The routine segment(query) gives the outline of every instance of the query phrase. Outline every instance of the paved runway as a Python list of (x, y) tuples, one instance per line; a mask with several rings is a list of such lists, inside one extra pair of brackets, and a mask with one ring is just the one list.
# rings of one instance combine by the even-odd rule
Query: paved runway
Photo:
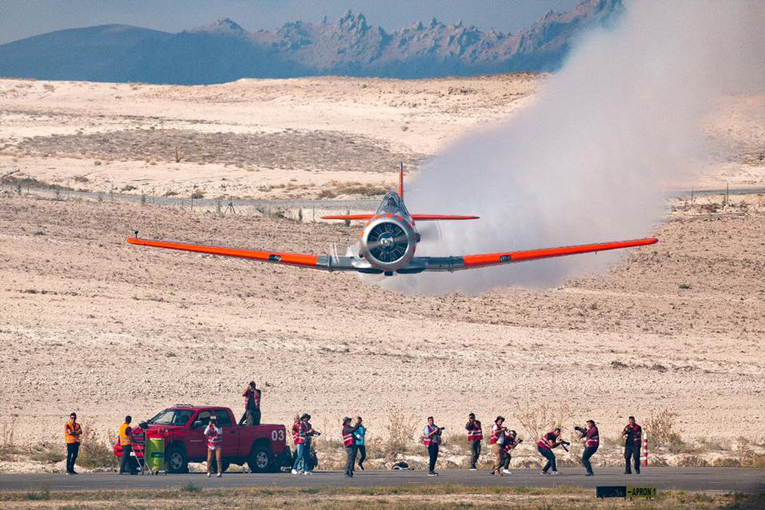
[(425, 471), (369, 471), (357, 473), (354, 478), (348, 479), (339, 471), (317, 472), (311, 476), (284, 474), (259, 474), (227, 473), (221, 478), (208, 478), (201, 473), (178, 475), (118, 475), (114, 473), (94, 473), (71, 476), (60, 474), (0, 474), (0, 491), (39, 491), (46, 488), (52, 491), (65, 491), (162, 489), (179, 487), (190, 483), (203, 488), (264, 487), (339, 487), (354, 486), (363, 487), (409, 485), (455, 484), (470, 486), (523, 486), (550, 487), (561, 485), (593, 488), (598, 485), (653, 485), (660, 490), (675, 489), (687, 491), (712, 491), (754, 493), (765, 492), (765, 470), (734, 468), (681, 468), (658, 467), (644, 469), (642, 475), (623, 475), (620, 468), (600, 468), (594, 477), (585, 477), (582, 469), (563, 469), (558, 476), (541, 476), (538, 470), (513, 470), (513, 474), (493, 478), (487, 471), (443, 470), (438, 477), (428, 477)]

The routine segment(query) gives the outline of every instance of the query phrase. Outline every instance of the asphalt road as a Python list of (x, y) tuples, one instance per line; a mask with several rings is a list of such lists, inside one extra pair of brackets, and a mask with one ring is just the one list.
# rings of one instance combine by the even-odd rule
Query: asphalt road
[(620, 468), (599, 468), (594, 477), (585, 477), (583, 468), (562, 469), (559, 476), (541, 476), (538, 470), (513, 470), (513, 474), (493, 478), (487, 471), (443, 470), (438, 477), (428, 477), (425, 471), (370, 471), (358, 473), (350, 480), (337, 471), (317, 472), (311, 476), (284, 474), (259, 474), (227, 473), (221, 478), (208, 478), (202, 473), (178, 475), (118, 475), (114, 473), (92, 473), (69, 476), (61, 474), (0, 474), (0, 491), (39, 491), (45, 489), (52, 491), (136, 490), (176, 488), (190, 483), (202, 488), (273, 487), (371, 487), (405, 485), (455, 484), (469, 486), (521, 486), (552, 487), (558, 485), (594, 488), (599, 485), (639, 485), (656, 486), (658, 490), (711, 491), (755, 493), (765, 492), (765, 470), (734, 468), (682, 468), (657, 467), (644, 469), (641, 475), (623, 475)]

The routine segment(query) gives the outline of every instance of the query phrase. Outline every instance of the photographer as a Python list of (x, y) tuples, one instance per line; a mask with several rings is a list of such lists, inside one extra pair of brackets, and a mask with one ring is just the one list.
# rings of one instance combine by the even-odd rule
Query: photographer
[(306, 426), (300, 415), (296, 414), (292, 430), (294, 443), (296, 448), (294, 464), (291, 473), (294, 474), (300, 474), (305, 470), (304, 459), (304, 451), (306, 439), (305, 430), (306, 432)]
[(556, 464), (556, 458), (552, 450), (564, 444), (564, 450), (568, 442), (564, 441), (560, 438), (561, 432), (561, 427), (556, 427), (553, 431), (546, 433), (538, 442), (538, 450), (541, 455), (546, 458), (547, 462), (540, 474), (547, 475), (550, 470), (552, 475), (558, 475)]
[(513, 430), (509, 430), (506, 434), (504, 446), (503, 451), (503, 465), (502, 474), (511, 474), (509, 468), (512, 456), (512, 452), (519, 444), (523, 442), (523, 439), (517, 438), (517, 433)]
[(587, 428), (579, 427), (574, 427), (579, 433), (584, 446), (583, 454), (581, 459), (582, 463), (586, 469), (586, 476), (592, 476), (594, 475), (590, 461), (590, 458), (595, 454), (599, 447), (599, 434), (597, 426), (593, 420), (587, 420)]
[(357, 449), (355, 437), (355, 434), (362, 425), (359, 417), (353, 426), (351, 426), (351, 417), (344, 417), (342, 424), (342, 436), (346, 454), (345, 475), (347, 477), (353, 477)]
[(476, 465), (481, 452), (481, 443), (483, 439), (482, 423), (477, 420), (474, 413), (469, 413), (469, 419), (465, 427), (467, 431), (467, 438), (471, 449), (470, 470), (474, 472), (477, 468)]
[(256, 388), (256, 383), (251, 381), (242, 394), (245, 404), (245, 411), (239, 422), (239, 426), (241, 426), (246, 422), (247, 426), (259, 425), (261, 420), (261, 412), (260, 407), (262, 392), (261, 390)]
[(501, 468), (503, 463), (503, 451), (507, 429), (503, 425), (505, 418), (499, 415), (492, 426), (490, 441), (495, 459), (491, 473), (493, 475), (498, 475), (502, 476)]
[(305, 441), (303, 452), (303, 463), (304, 475), (312, 475), (313, 473), (314, 464), (312, 461), (312, 444), (314, 436), (318, 436), (322, 434), (313, 428), (311, 422), (310, 424), (311, 415), (306, 413), (303, 416), (304, 425)]
[(634, 416), (630, 416), (629, 421), (623, 431), (623, 438), (625, 442), (624, 459), (625, 457), (625, 474), (632, 474), (631, 467), (631, 460), (634, 461), (635, 474), (640, 474), (640, 451), (642, 440), (642, 427), (636, 421)]
[(441, 434), (445, 427), (439, 427), (435, 425), (433, 416), (427, 418), (428, 423), (423, 430), (423, 444), (428, 448), (429, 462), (429, 469), (428, 476), (438, 476), (436, 472), (434, 471), (439, 451), (439, 446), (441, 442)]
[(210, 417), (209, 422), (203, 433), (207, 439), (207, 445), (208, 449), (207, 454), (207, 478), (211, 477), (211, 469), (213, 456), (215, 455), (217, 476), (219, 479), (222, 475), (222, 452), (223, 430), (218, 424), (216, 415), (212, 414)]

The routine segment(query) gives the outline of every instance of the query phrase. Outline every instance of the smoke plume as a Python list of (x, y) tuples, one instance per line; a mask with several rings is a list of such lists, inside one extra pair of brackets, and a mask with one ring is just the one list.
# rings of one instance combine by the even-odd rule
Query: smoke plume
[[(665, 186), (697, 168), (707, 155), (699, 121), (713, 110), (720, 95), (765, 90), (765, 2), (682, 1), (662, 2), (629, 1), (615, 26), (588, 33), (572, 52), (561, 71), (548, 78), (531, 105), (501, 125), (468, 135), (428, 162), (409, 186), (406, 203), (412, 213), (478, 214), (482, 219), (469, 222), (445, 222), (440, 225), (440, 237), (432, 226), (426, 229), (416, 255), (459, 255), (571, 245), (646, 237), (663, 215)], [(553, 286), (574, 275), (602, 270), (624, 254), (606, 252), (446, 274), (434, 273), (386, 279), (383, 284), (389, 288), (422, 293), (482, 292), (498, 286), (521, 285), (537, 287)]]

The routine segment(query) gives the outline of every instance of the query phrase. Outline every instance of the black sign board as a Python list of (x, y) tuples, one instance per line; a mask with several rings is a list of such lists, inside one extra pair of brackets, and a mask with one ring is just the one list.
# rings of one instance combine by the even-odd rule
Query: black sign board
[(626, 498), (627, 486), (596, 486), (596, 496), (599, 498)]

